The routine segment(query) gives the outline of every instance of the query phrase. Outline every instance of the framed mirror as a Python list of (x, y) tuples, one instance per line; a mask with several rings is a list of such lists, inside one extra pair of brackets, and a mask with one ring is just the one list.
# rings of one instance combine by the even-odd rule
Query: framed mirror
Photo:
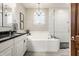
[(16, 4), (14, 3), (0, 3), (0, 27), (11, 27), (11, 25), (13, 22), (13, 11), (16, 6)]
[(3, 6), (3, 26), (6, 26), (7, 27), (11, 25), (12, 21), (12, 8), (10, 4), (6, 3), (4, 3)]
[(20, 12), (20, 29), (23, 30), (24, 28), (24, 14)]

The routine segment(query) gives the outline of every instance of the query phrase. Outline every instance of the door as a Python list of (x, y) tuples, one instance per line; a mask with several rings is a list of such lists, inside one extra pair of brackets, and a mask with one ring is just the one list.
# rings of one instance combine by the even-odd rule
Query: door
[(75, 20), (76, 16), (75, 18), (76, 12), (76, 4), (72, 3), (71, 6), (71, 55), (74, 56), (75, 54), (75, 43), (74, 39), (75, 35)]
[(72, 3), (71, 6), (71, 54), (72, 56), (76, 56), (79, 55), (79, 26), (78, 28), (79, 24), (79, 4), (75, 3)]

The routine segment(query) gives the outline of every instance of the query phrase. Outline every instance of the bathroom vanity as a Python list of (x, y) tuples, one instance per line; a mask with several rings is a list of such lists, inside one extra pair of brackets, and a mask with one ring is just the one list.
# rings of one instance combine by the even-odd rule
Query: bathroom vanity
[(16, 34), (11, 37), (7, 37), (0, 39), (1, 40), (0, 43), (0, 56), (23, 56), (27, 49), (27, 37), (25, 33), (23, 34)]
[[(11, 31), (17, 31), (16, 28), (18, 28), (16, 21), (14, 19), (16, 18), (13, 16), (16, 16), (13, 10), (14, 10), (15, 7), (11, 7), (10, 5), (16, 6), (15, 5), (15, 4), (10, 3), (12, 4), (3, 3), (5, 4), (1, 3), (0, 6), (1, 7), (0, 10), (1, 10), (0, 17), (1, 17), (0, 20), (0, 56), (20, 56), (24, 55), (24, 54), (27, 49), (27, 34), (25, 33), (17, 33), (11, 34), (10, 30)], [(7, 9), (7, 13), (6, 11)], [(9, 28), (10, 28), (10, 29), (9, 30)]]

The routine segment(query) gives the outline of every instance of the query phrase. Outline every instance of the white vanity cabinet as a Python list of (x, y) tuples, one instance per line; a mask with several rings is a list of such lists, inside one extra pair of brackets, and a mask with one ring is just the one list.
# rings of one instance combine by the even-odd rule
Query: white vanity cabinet
[(0, 53), (0, 56), (12, 56), (13, 55), (12, 52), (13, 54), (12, 49), (14, 48), (10, 47), (8, 48), (4, 50), (2, 50), (4, 51)]
[(24, 41), (22, 40), (18, 41), (20, 42), (16, 42), (15, 46), (16, 44), (16, 49), (15, 47), (16, 51), (16, 55), (20, 56), (23, 55), (24, 51), (23, 53), (23, 48), (24, 44), (23, 46)]
[(19, 56), (23, 56), (26, 50), (27, 45), (26, 47), (27, 43), (27, 36), (25, 35), (21, 35), (23, 36), (20, 36), (14, 39), (15, 44), (14, 48), (15, 46), (14, 52), (15, 50), (15, 55)]
[(10, 40), (0, 43), (0, 56), (12, 56), (13, 54), (13, 40)]
[(26, 34), (24, 35), (22, 35), (14, 38), (10, 40), (5, 41), (1, 43), (0, 44), (0, 56), (23, 56), (27, 49), (27, 38)]

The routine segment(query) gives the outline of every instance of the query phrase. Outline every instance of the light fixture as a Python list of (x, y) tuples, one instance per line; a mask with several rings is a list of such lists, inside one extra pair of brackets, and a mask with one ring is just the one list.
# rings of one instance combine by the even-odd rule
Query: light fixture
[(6, 17), (8, 12), (7, 7), (8, 9), (7, 5), (3, 5), (5, 6), (4, 11), (5, 9), (5, 15)]
[(38, 3), (36, 14), (39, 16), (41, 15), (41, 12), (40, 3)]

